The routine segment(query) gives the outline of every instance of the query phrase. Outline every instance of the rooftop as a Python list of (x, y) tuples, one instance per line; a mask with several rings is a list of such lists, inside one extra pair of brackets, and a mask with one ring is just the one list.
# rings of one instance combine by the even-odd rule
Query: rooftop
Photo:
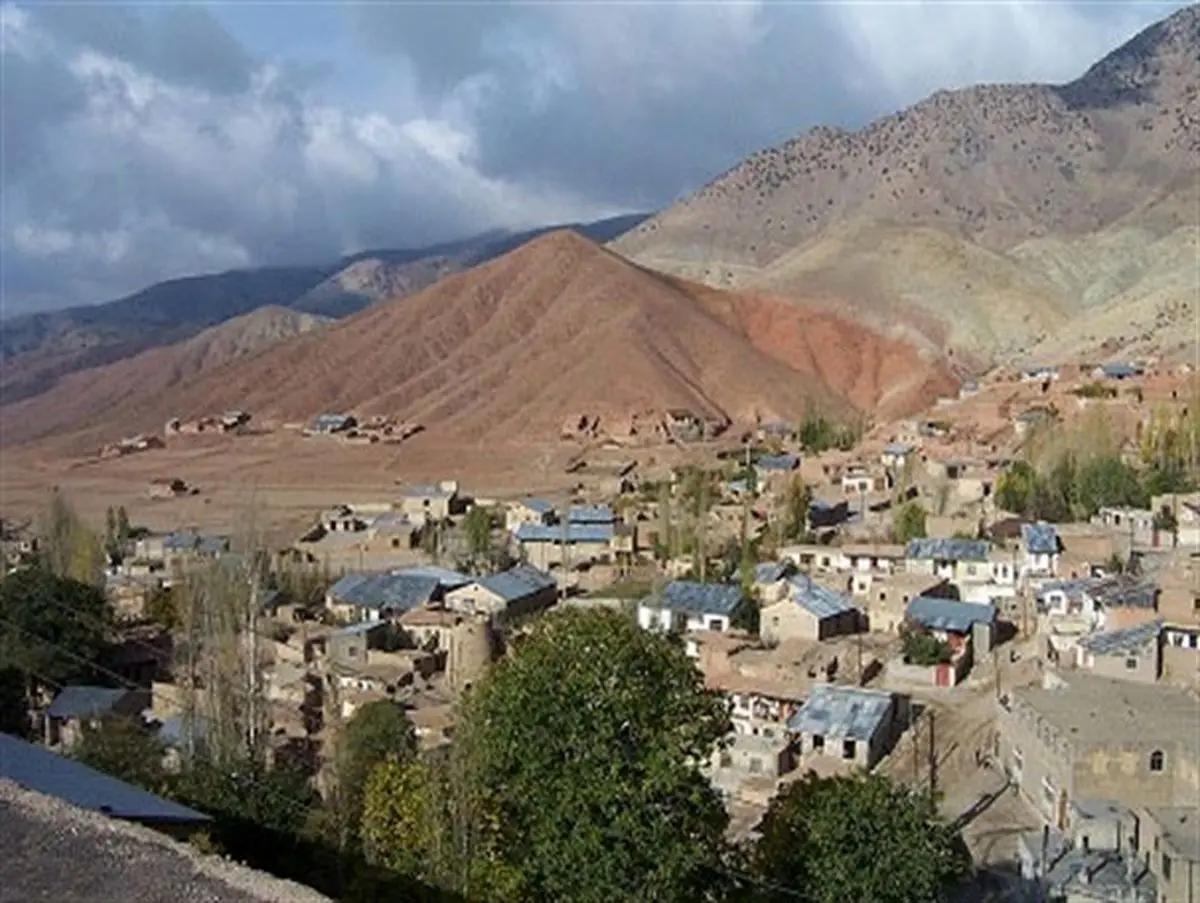
[(554, 511), (554, 504), (541, 498), (523, 498), (520, 503), (528, 509), (538, 514), (546, 514)]
[(783, 562), (766, 562), (755, 565), (754, 579), (756, 583), (768, 584), (775, 583), (784, 579), (788, 574), (789, 569), (787, 563)]
[(990, 543), (985, 540), (977, 540), (934, 538), (911, 539), (906, 548), (906, 558), (914, 560), (962, 561), (984, 562), (989, 560)]
[(445, 590), (453, 589), (471, 582), (471, 577), (456, 571), (431, 564), (422, 564), (396, 569), (393, 574), (403, 576), (425, 578), (436, 580)]
[(798, 456), (790, 454), (781, 454), (777, 455), (763, 455), (758, 458), (755, 463), (756, 467), (763, 470), (786, 471), (795, 470), (800, 464), (800, 460)]
[(1052, 687), (1040, 686), (1017, 688), (1012, 691), (1013, 699), (1031, 708), (1064, 739), (1079, 749), (1110, 744), (1168, 750), (1181, 743), (1195, 755), (1200, 754), (1200, 736), (1190, 727), (1200, 722), (1200, 701), (1182, 689), (1158, 684), (1144, 684), (1107, 678), (1079, 671), (1059, 676), (1060, 685)]
[(412, 499), (453, 499), (457, 494), (457, 490), (437, 485), (408, 485), (401, 490), (401, 497)]
[(845, 595), (815, 582), (807, 575), (800, 574), (791, 578), (791, 600), (819, 619), (831, 618), (851, 612), (856, 608)]
[(813, 688), (808, 698), (789, 722), (788, 728), (791, 732), (869, 742), (884, 724), (893, 706), (893, 696), (889, 693), (858, 688), (819, 684)]
[(968, 633), (976, 623), (994, 624), (997, 616), (996, 606), (990, 604), (972, 603), (922, 596), (918, 596), (909, 603), (906, 614), (907, 618), (928, 629), (941, 630), (956, 633)]
[(1180, 858), (1200, 863), (1200, 807), (1175, 806), (1150, 808), (1148, 812), (1161, 828), (1163, 843)]
[(1116, 630), (1092, 634), (1084, 637), (1078, 641), (1078, 647), (1097, 655), (1112, 655), (1138, 652), (1149, 644), (1158, 640), (1164, 623), (1160, 619)]
[(1021, 525), (1022, 540), (1026, 551), (1031, 554), (1057, 554), (1060, 550), (1060, 543), (1056, 528), (1053, 524), (1038, 522), (1040, 523), (1025, 523)]
[(80, 807), (117, 818), (146, 822), (203, 824), (210, 821), (209, 816), (162, 798), (95, 770), (83, 764), (7, 734), (0, 734), (0, 778)]
[(590, 524), (594, 525), (611, 524), (615, 521), (615, 516), (610, 506), (606, 505), (573, 505), (569, 507), (567, 519), (571, 524)]
[(742, 592), (740, 586), (730, 584), (708, 583), (681, 580), (669, 582), (663, 589), (660, 606), (664, 609), (683, 613), (701, 615), (731, 615), (741, 599)]
[(206, 535), (188, 532), (173, 532), (166, 534), (163, 538), (163, 548), (167, 551), (193, 551), (202, 555), (214, 555), (229, 552), (231, 545), (230, 538), (226, 536)]
[(519, 525), (514, 533), (517, 542), (584, 543), (607, 543), (615, 536), (614, 524), (610, 523), (565, 523), (554, 525), (524, 523)]
[(338, 603), (385, 611), (406, 611), (432, 601), (441, 584), (437, 578), (400, 573), (386, 574), (350, 573), (338, 580), (328, 591), (329, 596)]
[(84, 685), (70, 685), (63, 688), (46, 711), (51, 718), (65, 719), (90, 718), (111, 712), (129, 691), (98, 686)]
[(509, 570), (482, 578), (477, 581), (480, 585), (499, 596), (507, 602), (516, 601), (557, 585), (553, 577), (530, 565), (517, 565)]

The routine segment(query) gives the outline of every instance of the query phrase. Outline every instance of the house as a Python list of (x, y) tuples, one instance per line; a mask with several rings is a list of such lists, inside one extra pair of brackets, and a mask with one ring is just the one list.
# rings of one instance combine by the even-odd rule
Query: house
[(346, 432), (357, 427), (357, 420), (353, 415), (343, 414), (323, 413), (314, 418), (308, 429), (309, 433), (328, 435)]
[(1056, 528), (1052, 523), (1021, 523), (1022, 551), (1023, 555), (1021, 569), (1022, 575), (1026, 577), (1057, 577), (1059, 560), (1062, 547)]
[(399, 617), (403, 613), (439, 600), (445, 589), (436, 577), (404, 572), (386, 574), (358, 573), (345, 574), (327, 591), (325, 605), (339, 619), (350, 622), (375, 621)]
[(468, 615), (485, 615), (496, 621), (509, 620), (542, 611), (554, 605), (557, 600), (557, 583), (552, 576), (528, 564), (521, 564), (506, 571), (480, 578), (447, 593), (444, 604), (448, 610)]
[(1136, 811), (1138, 829), (1136, 833), (1139, 849), (1155, 879), (1161, 900), (1167, 903), (1194, 903), (1200, 895), (1200, 814), (1192, 796), (1193, 805), (1184, 803), (1166, 806), (1140, 807)]
[(618, 533), (615, 524), (597, 523), (592, 524), (564, 522), (552, 525), (525, 523), (519, 525), (513, 535), (521, 559), (545, 571), (560, 566), (579, 566), (587, 563), (608, 561), (615, 553)]
[(553, 504), (546, 500), (535, 498), (526, 498), (509, 504), (505, 512), (505, 527), (508, 532), (513, 532), (523, 524), (542, 525), (549, 525), (552, 521), (555, 511)]
[(229, 552), (231, 548), (231, 539), (227, 536), (202, 534), (190, 532), (173, 532), (168, 534), (147, 536), (135, 541), (135, 558), (146, 562), (162, 562), (168, 570), (203, 560), (214, 560)]
[(1057, 380), (1059, 377), (1059, 372), (1058, 368), (1050, 366), (1033, 366), (1025, 369), (1021, 371), (1021, 380), (1027, 382), (1044, 382)]
[(886, 753), (898, 735), (902, 725), (900, 705), (896, 696), (890, 693), (853, 687), (823, 684), (814, 686), (808, 698), (789, 722), (788, 730), (795, 738), (795, 748), (805, 764), (811, 764), (814, 759), (831, 759), (866, 770), (873, 768)]
[(365, 518), (349, 505), (341, 504), (322, 511), (318, 517), (318, 521), (322, 529), (328, 533), (353, 533), (365, 530), (367, 525)]
[(911, 540), (906, 547), (906, 570), (910, 573), (926, 575), (959, 583), (977, 583), (990, 582), (992, 578), (990, 555), (991, 545), (984, 540), (920, 538)]
[(726, 743), (715, 750), (711, 769), (712, 783), (728, 797), (739, 794), (743, 782), (756, 779), (764, 779), (773, 792), (775, 780), (793, 769), (794, 765), (791, 745), (786, 735), (773, 736), (739, 733), (735, 733)]
[(1200, 721), (1200, 701), (1190, 692), (1167, 686), (1112, 679), (1078, 671), (1060, 674), (1047, 672), (1041, 685), (1015, 688), (1000, 699), (997, 723), (999, 760), (1021, 793), (1047, 822), (1060, 831), (1066, 827), (1072, 802), (1093, 799), (1110, 800), (1125, 806), (1170, 807), (1182, 800), (1195, 800), (1200, 792), (1200, 734), (1194, 728)]
[(731, 618), (742, 597), (742, 590), (738, 585), (677, 580), (666, 584), (658, 598), (652, 596), (643, 600), (638, 606), (638, 623), (645, 629), (660, 629), (666, 631), (686, 630), (690, 632), (706, 630), (723, 632), (729, 629)]
[(1093, 377), (1097, 379), (1106, 379), (1120, 381), (1144, 375), (1144, 369), (1138, 364), (1131, 362), (1119, 362), (1098, 366), (1093, 371)]
[(974, 380), (969, 380), (963, 382), (960, 386), (958, 393), (958, 399), (964, 399), (969, 398), (979, 394), (980, 388), (978, 381)]
[(1156, 547), (1165, 542), (1169, 545), (1169, 538), (1160, 536), (1160, 532), (1156, 527), (1155, 513), (1148, 509), (1113, 506), (1108, 506), (1100, 508), (1090, 522), (1127, 534), (1132, 545)]
[(1025, 899), (1062, 901), (1066, 903), (1159, 903), (1156, 880), (1134, 851), (1105, 843), (1098, 843), (1085, 834), (1076, 839), (1069, 839), (1047, 825), (1041, 832), (1023, 832), (1017, 836), (1017, 855)]
[(442, 521), (457, 513), (459, 508), (458, 485), (456, 481), (444, 481), (434, 485), (411, 485), (403, 488), (398, 505), (401, 512), (411, 519), (419, 522)]
[(793, 454), (781, 453), (782, 454), (764, 455), (759, 456), (754, 465), (761, 480), (773, 475), (788, 474), (798, 469), (801, 463), (799, 456)]
[(84, 725), (93, 723), (104, 717), (112, 715), (123, 715), (135, 717), (149, 704), (148, 696), (144, 691), (85, 685), (69, 685), (62, 688), (45, 712), (45, 742), (50, 746), (72, 748), (80, 739)]
[(897, 470), (902, 470), (908, 462), (913, 458), (915, 451), (913, 446), (903, 443), (890, 443), (884, 447), (880, 457), (880, 463), (885, 467)]
[(763, 607), (760, 612), (760, 636), (766, 645), (775, 645), (790, 639), (825, 640), (836, 636), (858, 632), (861, 616), (850, 600), (842, 594), (815, 583), (809, 576), (801, 574), (790, 579), (790, 592), (777, 602)]
[(164, 477), (152, 479), (149, 486), (149, 498), (154, 499), (171, 499), (191, 494), (193, 491), (185, 481), (179, 478)]
[(855, 467), (847, 470), (840, 476), (840, 484), (844, 494), (860, 496), (876, 492), (883, 492), (892, 488), (892, 479), (886, 474), (873, 474), (863, 467)]
[(346, 669), (361, 670), (367, 666), (372, 642), (378, 643), (386, 630), (386, 622), (378, 620), (368, 620), (348, 625), (330, 633), (324, 640), (326, 658), (329, 663)]
[(946, 581), (919, 574), (910, 574), (903, 571), (888, 575), (864, 575), (856, 574), (851, 577), (851, 590), (867, 618), (870, 631), (896, 633), (903, 625), (909, 604), (913, 599), (923, 596), (939, 598), (956, 598), (957, 589)]
[(756, 597), (763, 604), (769, 604), (777, 601), (787, 595), (789, 585), (788, 580), (794, 572), (794, 565), (789, 561), (760, 563), (755, 566), (752, 589)]
[(1161, 619), (1115, 630), (1095, 633), (1082, 637), (1077, 644), (1077, 666), (1099, 676), (1154, 684), (1160, 678), (1162, 671), (1163, 624)]
[(895, 677), (922, 682), (928, 681), (939, 687), (955, 687), (966, 675), (977, 657), (990, 653), (995, 643), (996, 606), (991, 605), (925, 597), (917, 597), (910, 602), (906, 612), (905, 623), (907, 629), (929, 634), (949, 648), (949, 658), (931, 664), (907, 659), (894, 661), (888, 668)]
[(1021, 412), (1014, 417), (1013, 422), (1014, 432), (1018, 439), (1026, 437), (1036, 430), (1054, 423), (1057, 417), (1053, 411), (1044, 407), (1034, 407)]
[(79, 808), (101, 813), (110, 818), (139, 824), (182, 838), (211, 824), (211, 819), (202, 813), (160, 797), (95, 770), (77, 761), (0, 732), (0, 780), (10, 781), (26, 789), (52, 797)]

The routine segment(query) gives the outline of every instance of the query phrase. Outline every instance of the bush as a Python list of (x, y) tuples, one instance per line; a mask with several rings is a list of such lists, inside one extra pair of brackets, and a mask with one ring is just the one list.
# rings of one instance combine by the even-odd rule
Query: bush
[(903, 655), (906, 663), (922, 666), (931, 666), (950, 662), (953, 656), (953, 650), (947, 643), (938, 639), (930, 633), (910, 628), (903, 633)]

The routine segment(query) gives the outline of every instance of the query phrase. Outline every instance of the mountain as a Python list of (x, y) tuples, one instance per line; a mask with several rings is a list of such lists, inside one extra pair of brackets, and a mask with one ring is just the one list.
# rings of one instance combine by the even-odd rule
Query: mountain
[(644, 270), (569, 230), (544, 235), (489, 263), (445, 279), (415, 295), (377, 305), (354, 316), (166, 386), (138, 382), (134, 373), (161, 374), (178, 352), (163, 348), (137, 360), (78, 375), (42, 396), (0, 409), (0, 431), (12, 445), (51, 435), (76, 435), (76, 443), (109, 439), (138, 430), (157, 430), (168, 417), (190, 418), (230, 408), (249, 410), (258, 419), (304, 420), (324, 411), (382, 414), (422, 423), (431, 432), (455, 439), (522, 442), (557, 439), (565, 423), (599, 417), (601, 429), (624, 435), (632, 424), (681, 408), (705, 417), (745, 423), (760, 417), (797, 419), (815, 406), (834, 416), (850, 412), (851, 399), (864, 408), (880, 405), (919, 407), (954, 381), (945, 369), (923, 360), (911, 346), (887, 340), (828, 312), (806, 313), (795, 304), (731, 295)]
[[(280, 306), (322, 316), (344, 317), (382, 299), (396, 297), (425, 287), (446, 275), (499, 256), (548, 230), (539, 229), (520, 233), (489, 233), (464, 240), (420, 249), (367, 251), (330, 265), (239, 270), (167, 281), (115, 301), (5, 319), (0, 334), (0, 398), (5, 405), (44, 391), (67, 374), (130, 357), (145, 350), (178, 342), (214, 325), (264, 306)], [(600, 242), (609, 240), (646, 218), (636, 213), (572, 227)]]
[[(113, 423), (119, 436), (126, 411), (200, 379), (236, 360), (250, 356), (272, 344), (322, 328), (332, 320), (279, 307), (264, 307), (217, 325), (175, 345), (146, 350), (135, 356), (67, 375), (43, 395), (7, 406), (4, 410), (16, 412), (11, 420), (0, 413), (0, 432), (7, 445), (64, 432), (69, 433), (84, 425)], [(24, 423), (25, 411), (34, 411), (34, 419)]]
[(871, 325), (981, 359), (1012, 353), (1059, 331), (1077, 317), (1137, 288), (1100, 271), (1077, 271), (1064, 278), (1062, 260), (1081, 253), (1086, 258), (1129, 262), (1156, 302), (1167, 303), (1180, 274), (1163, 273), (1189, 255), (1171, 254), (1171, 262), (1138, 264), (1155, 243), (1193, 248), (1198, 209), (1195, 162), (1200, 151), (1200, 7), (1192, 6), (1145, 30), (1068, 84), (982, 86), (942, 92), (856, 132), (821, 127), (747, 159), (699, 191), (612, 242), (613, 249), (644, 265), (720, 287), (780, 294), (840, 308)]

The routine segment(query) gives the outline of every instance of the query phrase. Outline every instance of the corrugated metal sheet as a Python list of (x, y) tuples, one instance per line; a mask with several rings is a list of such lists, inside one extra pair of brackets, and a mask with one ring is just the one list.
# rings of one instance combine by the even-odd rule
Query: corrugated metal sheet
[(809, 697), (789, 721), (788, 728), (791, 732), (841, 739), (869, 742), (887, 722), (893, 703), (892, 694), (856, 688), (819, 684), (813, 688)]
[(527, 523), (519, 525), (514, 534), (518, 542), (581, 543), (607, 543), (614, 537), (614, 525), (610, 523), (579, 523), (548, 525)]
[(431, 601), (440, 587), (438, 578), (403, 574), (375, 574), (351, 573), (342, 577), (329, 590), (330, 596), (339, 603), (384, 611), (406, 611)]
[(434, 579), (445, 589), (453, 589), (470, 583), (473, 578), (459, 572), (433, 565), (427, 564), (406, 567), (393, 570), (392, 573), (396, 575)]
[(1023, 543), (1027, 552), (1031, 554), (1057, 554), (1060, 550), (1060, 543), (1056, 528), (1053, 524), (1039, 522), (1021, 524), (1021, 531)]
[(667, 610), (690, 614), (730, 616), (743, 595), (740, 586), (728, 584), (710, 583), (703, 583), (695, 581), (673, 581), (665, 586), (662, 594), (661, 607)]
[(754, 579), (756, 583), (768, 584), (775, 583), (784, 579), (788, 573), (788, 567), (786, 563), (778, 562), (768, 562), (755, 565)]
[(800, 460), (798, 456), (790, 454), (780, 454), (778, 455), (764, 455), (759, 457), (755, 463), (756, 467), (763, 470), (784, 471), (789, 471), (794, 470), (800, 466)]
[(54, 797), (76, 806), (117, 818), (145, 822), (206, 823), (212, 820), (204, 814), (164, 799), (90, 768), (76, 761), (6, 734), (0, 734), (0, 778), (10, 780), (30, 790)]
[(508, 602), (512, 602), (556, 586), (555, 578), (530, 565), (519, 565), (509, 570), (479, 579), (479, 584)]
[(791, 579), (792, 590), (791, 597), (793, 601), (821, 620), (845, 614), (854, 610), (855, 607), (847, 597), (840, 593), (814, 582), (808, 575), (797, 575)]
[(111, 712), (115, 707), (127, 694), (128, 690), (88, 685), (71, 685), (63, 688), (53, 701), (46, 711), (49, 716), (60, 719), (91, 718)]
[(1078, 640), (1079, 647), (1096, 654), (1104, 655), (1137, 652), (1157, 639), (1163, 628), (1163, 620), (1157, 620), (1136, 625), (1127, 628), (1089, 635)]
[(980, 562), (988, 560), (990, 545), (986, 540), (974, 540), (939, 538), (922, 538), (910, 540), (906, 548), (906, 557), (915, 560), (972, 561)]
[(610, 506), (604, 505), (574, 505), (569, 508), (567, 520), (572, 524), (612, 524), (615, 520), (615, 516)]
[(995, 606), (989, 604), (971, 603), (922, 596), (918, 596), (910, 602), (906, 614), (908, 619), (928, 629), (959, 633), (968, 633), (976, 623), (995, 624), (997, 613)]

